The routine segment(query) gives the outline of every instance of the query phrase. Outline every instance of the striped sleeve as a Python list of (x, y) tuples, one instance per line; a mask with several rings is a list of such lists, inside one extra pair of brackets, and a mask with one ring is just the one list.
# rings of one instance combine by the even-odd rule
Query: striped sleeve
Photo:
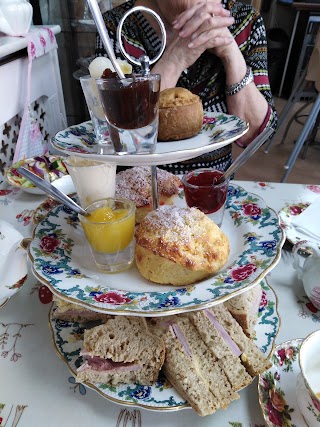
[(242, 23), (242, 27), (239, 32), (234, 36), (242, 52), (247, 64), (251, 67), (253, 72), (255, 85), (265, 98), (269, 105), (268, 111), (264, 121), (260, 129), (259, 133), (266, 127), (272, 127), (275, 129), (277, 125), (277, 115), (274, 102), (271, 91), (268, 74), (267, 38), (264, 24), (262, 16), (252, 8), (250, 13), (248, 14), (246, 18)]

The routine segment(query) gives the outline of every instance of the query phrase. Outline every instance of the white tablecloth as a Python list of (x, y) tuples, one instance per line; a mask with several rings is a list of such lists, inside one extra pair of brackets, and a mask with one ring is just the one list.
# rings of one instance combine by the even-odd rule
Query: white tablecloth
[[(32, 273), (29, 265), (29, 273), (27, 283), (0, 311), (0, 426), (13, 427), (52, 427), (117, 426), (118, 417), (123, 407), (109, 401), (82, 385), (76, 384), (65, 363), (56, 356), (48, 326), (48, 312), (50, 305), (39, 299), (39, 285)], [(267, 277), (267, 281), (277, 294), (281, 324), (276, 343), (280, 343), (293, 338), (303, 338), (320, 327), (320, 311), (311, 310), (301, 282), (291, 264), (292, 256), (287, 252)], [(141, 427), (179, 426), (256, 427), (265, 425), (259, 405), (257, 391), (257, 379), (251, 385), (240, 392), (240, 399), (232, 403), (227, 410), (220, 410), (216, 414), (202, 418), (190, 409), (173, 412), (153, 412), (141, 409)], [(290, 204), (298, 202), (311, 202), (320, 196), (320, 186), (248, 182), (234, 182), (247, 190), (260, 196), (266, 201), (267, 205), (277, 211)], [(46, 197), (32, 195), (9, 187), (7, 190), (0, 190), (0, 217), (9, 222), (25, 236), (31, 236), (33, 225), (31, 218), (34, 210)], [(127, 427), (138, 427), (138, 423), (128, 419)], [(134, 412), (134, 408), (127, 408), (131, 416)], [(124, 427), (122, 421), (119, 426)]]

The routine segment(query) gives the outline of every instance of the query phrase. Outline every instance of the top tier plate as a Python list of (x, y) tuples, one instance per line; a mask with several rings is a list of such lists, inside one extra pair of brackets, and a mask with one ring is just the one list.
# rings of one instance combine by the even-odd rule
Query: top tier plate
[(66, 129), (58, 132), (52, 139), (52, 145), (59, 151), (65, 154), (89, 157), (95, 160), (113, 162), (118, 165), (127, 166), (138, 166), (159, 165), (182, 161), (208, 153), (231, 143), (242, 136), (248, 131), (249, 127), (247, 122), (235, 116), (222, 113), (205, 112), (202, 129), (199, 134), (191, 138), (178, 141), (158, 142), (155, 153), (149, 154), (120, 155), (114, 154), (98, 154), (101, 147), (97, 144), (91, 122), (85, 122), (81, 124), (69, 127)]

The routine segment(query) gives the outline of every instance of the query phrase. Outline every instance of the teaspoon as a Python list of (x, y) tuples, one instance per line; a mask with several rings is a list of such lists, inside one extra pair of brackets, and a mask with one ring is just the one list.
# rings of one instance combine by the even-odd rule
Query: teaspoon
[(254, 154), (267, 139), (271, 136), (274, 131), (274, 128), (265, 128), (243, 151), (235, 160), (232, 164), (224, 173), (219, 180), (219, 183), (224, 181), (229, 178)]
[(23, 176), (47, 194), (68, 207), (73, 211), (84, 216), (91, 215), (87, 212), (69, 197), (55, 187), (50, 183), (46, 181), (27, 169), (23, 167), (19, 167), (17, 170), (19, 174)]

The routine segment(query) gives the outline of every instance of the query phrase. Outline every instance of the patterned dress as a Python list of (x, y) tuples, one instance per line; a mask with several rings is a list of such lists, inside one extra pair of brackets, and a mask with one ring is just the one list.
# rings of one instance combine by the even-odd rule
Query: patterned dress
[[(269, 108), (260, 132), (267, 126), (276, 127), (277, 117), (275, 110), (268, 77), (267, 64), (267, 49), (266, 32), (262, 16), (249, 5), (233, 1), (221, 0), (224, 7), (229, 10), (234, 18), (234, 23), (229, 29), (240, 49), (248, 66), (252, 67), (254, 82), (269, 104)], [(225, 93), (225, 83), (226, 77), (223, 65), (220, 59), (208, 52), (204, 52), (201, 56), (193, 65), (183, 72), (176, 85), (185, 88), (200, 96), (205, 111), (221, 112), (228, 113)], [(137, 12), (128, 16), (124, 24), (122, 33), (124, 48), (129, 55), (138, 58), (145, 53), (151, 58), (155, 57), (161, 47), (161, 41), (151, 25), (141, 13)], [(232, 144), (201, 156), (182, 162), (165, 165), (164, 168), (176, 174), (180, 174), (186, 171), (202, 167), (210, 168), (214, 167), (223, 170), (227, 169), (232, 162)], [(116, 57), (122, 57), (116, 38), (116, 29), (121, 18), (126, 11), (134, 6), (135, 0), (129, 0), (120, 6), (109, 11), (104, 14), (104, 20), (110, 36), (113, 42), (113, 47)], [(96, 56), (106, 55), (98, 34), (97, 36), (96, 45)], [(135, 66), (134, 71), (140, 71)]]

